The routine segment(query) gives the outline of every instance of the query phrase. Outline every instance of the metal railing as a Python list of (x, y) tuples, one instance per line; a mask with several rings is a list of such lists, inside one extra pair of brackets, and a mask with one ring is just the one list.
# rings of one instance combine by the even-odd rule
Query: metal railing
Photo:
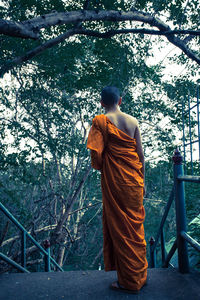
[(45, 241), (44, 246), (45, 248), (42, 247), (26, 230), (11, 213), (7, 210), (5, 206), (0, 202), (0, 209), (5, 216), (14, 224), (18, 227), (17, 228), (21, 231), (21, 265), (16, 262), (2, 253), (1, 251), (0, 254), (0, 259), (4, 260), (6, 262), (11, 265), (15, 268), (22, 272), (31, 273), (27, 270), (26, 265), (26, 241), (28, 237), (31, 241), (39, 250), (44, 256), (45, 269), (46, 273), (51, 271), (51, 264), (52, 264), (58, 269), (61, 271), (64, 271), (51, 256), (50, 253), (50, 244), (48, 240)]
[[(149, 267), (153, 268), (156, 267), (156, 248), (158, 244), (159, 238), (161, 238), (162, 267), (168, 267), (171, 259), (177, 248), (178, 250), (178, 266), (181, 273), (189, 273), (189, 264), (187, 244), (188, 243), (198, 251), (200, 252), (200, 244), (187, 234), (186, 223), (185, 195), (184, 194), (184, 181), (191, 182), (200, 183), (200, 176), (187, 176), (183, 174), (182, 157), (177, 149), (174, 154), (173, 158), (174, 164), (174, 185), (172, 190), (161, 221), (158, 232), (155, 241), (153, 237), (150, 240), (150, 258)], [(176, 239), (173, 244), (168, 254), (166, 253), (164, 235), (163, 227), (167, 217), (170, 208), (174, 198), (175, 198), (176, 220)]]
[[(194, 168), (193, 162), (194, 158), (194, 145), (198, 143), (198, 160), (200, 164), (200, 107), (199, 90), (199, 86), (197, 86), (196, 97), (191, 97), (189, 93), (186, 100), (186, 97), (182, 103), (182, 129), (183, 137), (182, 135), (183, 147), (184, 168), (184, 172), (186, 175), (186, 150), (188, 146), (189, 148), (190, 164), (191, 172), (193, 176)], [(194, 137), (194, 133), (192, 133), (192, 129), (194, 132), (194, 124), (193, 126), (194, 120), (196, 124), (196, 137)], [(196, 116), (196, 121), (192, 116), (192, 112), (194, 112)], [(187, 138), (186, 132), (186, 128), (188, 128), (188, 136)], [(188, 115), (188, 125), (186, 125), (187, 117), (187, 113)], [(188, 109), (184, 109), (186, 105), (188, 105)]]

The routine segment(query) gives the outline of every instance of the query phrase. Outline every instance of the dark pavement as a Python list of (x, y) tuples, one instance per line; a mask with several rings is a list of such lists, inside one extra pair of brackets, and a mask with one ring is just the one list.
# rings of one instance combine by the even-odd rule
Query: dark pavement
[(115, 291), (109, 289), (109, 284), (116, 280), (116, 272), (92, 271), (76, 271), (64, 272), (38, 273), (24, 274), (20, 273), (2, 274), (0, 276), (0, 300), (61, 300), (65, 299), (76, 300), (86, 300), (111, 299), (115, 300), (120, 299), (147, 300), (171, 300), (175, 299), (180, 300), (184, 299), (191, 300), (200, 300), (200, 273), (181, 274), (174, 269), (148, 269), (148, 284), (144, 287), (142, 289), (138, 295), (127, 294)]

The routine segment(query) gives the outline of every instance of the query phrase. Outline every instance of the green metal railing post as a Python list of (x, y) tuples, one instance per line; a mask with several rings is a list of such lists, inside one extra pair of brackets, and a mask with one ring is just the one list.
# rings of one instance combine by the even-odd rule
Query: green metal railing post
[(22, 231), (21, 232), (21, 264), (25, 269), (26, 267), (26, 232)]
[(51, 271), (50, 258), (50, 244), (49, 240), (45, 240), (44, 245), (43, 243), (45, 250), (46, 248), (47, 253), (48, 254), (44, 256), (45, 264), (45, 272), (49, 272)]
[(155, 240), (152, 236), (149, 241), (150, 247), (150, 256), (149, 267), (151, 268), (155, 268), (156, 266), (156, 249), (154, 249), (154, 246)]
[(185, 203), (184, 186), (184, 182), (179, 180), (178, 181), (178, 176), (182, 176), (183, 174), (182, 157), (178, 149), (176, 149), (173, 157), (174, 165), (174, 183), (175, 193), (176, 215), (176, 219), (177, 237), (178, 255), (178, 259), (179, 271), (182, 273), (188, 273), (189, 271), (189, 265), (188, 254), (187, 243), (181, 236), (181, 231), (187, 232), (186, 231), (186, 216)]
[(161, 235), (161, 247), (162, 259), (162, 263), (163, 265), (166, 259), (166, 254), (165, 245), (164, 230), (162, 226)]

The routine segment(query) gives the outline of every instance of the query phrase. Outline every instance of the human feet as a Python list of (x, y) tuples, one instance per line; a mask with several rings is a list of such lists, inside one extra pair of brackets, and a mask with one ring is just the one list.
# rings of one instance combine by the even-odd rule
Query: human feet
[(110, 287), (112, 290), (116, 290), (127, 293), (133, 294), (137, 294), (140, 292), (136, 290), (131, 290), (127, 289), (120, 285), (118, 281), (113, 282), (110, 286)]

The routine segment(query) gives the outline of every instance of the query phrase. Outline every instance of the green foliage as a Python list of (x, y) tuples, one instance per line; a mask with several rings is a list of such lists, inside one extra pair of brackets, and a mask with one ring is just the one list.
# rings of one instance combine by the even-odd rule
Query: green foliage
[[(151, 58), (156, 58), (155, 49), (162, 48), (163, 38), (128, 34), (116, 36), (110, 39), (100, 39), (92, 37), (75, 36), (52, 48), (44, 51), (26, 64), (16, 67), (9, 75), (4, 77), (0, 91), (0, 133), (1, 137), (0, 152), (0, 190), (1, 200), (22, 223), (27, 229), (32, 231), (39, 241), (51, 237), (52, 230), (35, 232), (39, 229), (54, 225), (58, 222), (83, 179), (89, 163), (88, 153), (85, 148), (86, 132), (94, 115), (102, 113), (99, 102), (102, 87), (111, 84), (120, 88), (123, 97), (122, 110), (136, 117), (140, 124), (147, 163), (146, 172), (147, 192), (145, 204), (146, 212), (145, 232), (147, 243), (151, 235), (155, 236), (172, 184), (172, 172), (171, 157), (182, 129), (182, 101), (189, 93), (193, 102), (195, 100), (196, 88), (196, 76), (200, 74), (197, 66), (182, 54), (176, 54), (159, 63), (152, 63)], [(95, 172), (91, 172), (72, 207), (64, 226), (62, 239), (52, 247), (52, 254), (56, 259), (62, 245), (65, 249), (64, 266), (65, 270), (98, 268), (99, 262), (103, 268), (103, 259), (100, 251), (102, 246), (101, 209), (100, 176)], [(133, 1), (102, 1), (91, 0), (88, 9), (126, 10), (137, 9), (150, 13), (160, 18), (174, 23), (174, 28), (198, 28), (197, 20), (199, 13), (198, 1), (193, 1), (187, 8), (184, 1), (152, 1), (144, 0), (136, 1), (133, 8)], [(20, 21), (46, 14), (52, 11), (69, 11), (82, 9), (85, 1), (73, 1), (49, 0), (14, 1), (2, 1), (0, 17)], [(0, 58), (3, 64), (8, 60), (22, 55), (40, 44), (65, 32), (74, 25), (64, 25), (43, 30), (40, 41), (25, 40), (3, 36), (0, 37), (1, 49)], [(85, 23), (85, 27), (103, 32), (111, 29), (126, 28), (132, 23), (128, 22), (113, 23), (104, 21)], [(189, 190), (194, 188), (187, 185), (186, 194), (189, 222), (197, 217), (197, 208), (199, 204), (198, 190), (194, 190), (194, 200)], [(185, 67), (185, 72), (177, 77), (163, 77), (166, 66), (174, 63)], [(166, 226), (166, 238), (170, 246), (174, 231), (174, 208), (172, 208)], [(13, 247), (7, 246), (6, 251), (12, 254), (19, 248), (19, 243), (15, 242)], [(190, 229), (191, 233), (198, 238), (199, 234), (195, 222)], [(18, 234), (10, 227), (6, 239)], [(200, 41), (196, 38), (191, 41), (198, 48)], [(1, 219), (1, 228), (5, 228), (6, 220)], [(38, 255), (34, 253), (32, 258), (39, 259)], [(144, 24), (135, 24), (136, 29)], [(185, 100), (185, 109), (189, 106)], [(155, 158), (154, 151), (159, 157)]]

